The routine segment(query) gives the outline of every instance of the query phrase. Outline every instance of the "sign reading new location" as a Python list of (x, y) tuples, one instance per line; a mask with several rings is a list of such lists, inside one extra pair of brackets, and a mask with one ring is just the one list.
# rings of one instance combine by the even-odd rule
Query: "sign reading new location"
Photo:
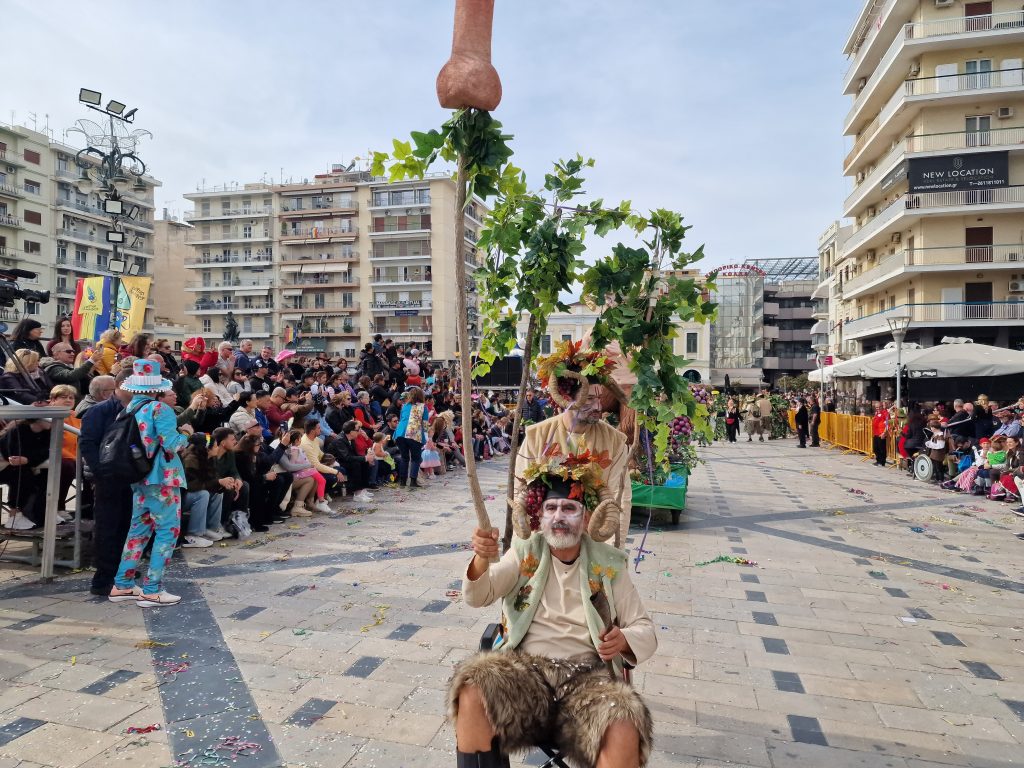
[(972, 154), (952, 155), (909, 159), (909, 192), (955, 191), (1005, 187), (1009, 184), (1008, 151)]

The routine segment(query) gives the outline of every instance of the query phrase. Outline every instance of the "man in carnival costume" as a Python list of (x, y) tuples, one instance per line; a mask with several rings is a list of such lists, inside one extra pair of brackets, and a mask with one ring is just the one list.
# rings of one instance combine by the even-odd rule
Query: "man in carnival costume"
[[(596, 542), (612, 539), (615, 546), (622, 546), (628, 532), (631, 504), (631, 482), (628, 469), (630, 451), (624, 435), (602, 420), (602, 399), (609, 390), (624, 403), (625, 396), (609, 376), (616, 364), (602, 352), (581, 351), (581, 342), (565, 341), (556, 346), (554, 354), (538, 359), (538, 374), (552, 400), (563, 412), (541, 422), (527, 426), (516, 459), (515, 483), (512, 492), (514, 509), (521, 506), (525, 485), (522, 479), (528, 465), (541, 459), (551, 447), (557, 446), (563, 454), (591, 452), (607, 456), (607, 465), (601, 468), (603, 482), (600, 503), (592, 511), (591, 536)], [(515, 531), (520, 538), (530, 538), (521, 511), (513, 515)]]
[(462, 591), (467, 604), (477, 608), (502, 600), (502, 634), (494, 650), (470, 657), (457, 667), (449, 686), (448, 708), (456, 729), (459, 768), (504, 768), (510, 765), (507, 755), (540, 744), (555, 744), (574, 765), (625, 768), (645, 766), (651, 750), (652, 726), (650, 714), (640, 695), (622, 680), (623, 662), (633, 666), (652, 656), (658, 644), (654, 628), (631, 581), (625, 554), (611, 545), (594, 541), (586, 528), (593, 528), (592, 511), (599, 505), (605, 468), (602, 456), (566, 454), (554, 443), (539, 461), (528, 464), (521, 479), (526, 488), (524, 509), (528, 538), (517, 537), (500, 561), (491, 566), (498, 553), (497, 531), (476, 530), (473, 540), (474, 557), (466, 572)]

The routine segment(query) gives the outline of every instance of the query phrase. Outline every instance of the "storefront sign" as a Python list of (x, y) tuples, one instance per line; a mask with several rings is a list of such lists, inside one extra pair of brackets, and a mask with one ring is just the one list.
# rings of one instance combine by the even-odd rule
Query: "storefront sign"
[(327, 345), (326, 339), (320, 338), (300, 338), (295, 344), (294, 348), (297, 353), (321, 352), (326, 351)]
[(935, 369), (923, 369), (921, 370), (913, 370), (909, 371), (909, 377), (914, 379), (927, 378), (938, 378), (938, 371)]
[(405, 316), (419, 316), (419, 310), (394, 310), (394, 316), (398, 317)]
[(1006, 187), (1009, 183), (1008, 151), (953, 155), (909, 159), (909, 192), (954, 191)]
[(880, 183), (880, 192), (884, 194), (893, 186), (907, 178), (908, 170), (907, 161), (903, 161), (897, 165), (894, 169), (883, 178)]

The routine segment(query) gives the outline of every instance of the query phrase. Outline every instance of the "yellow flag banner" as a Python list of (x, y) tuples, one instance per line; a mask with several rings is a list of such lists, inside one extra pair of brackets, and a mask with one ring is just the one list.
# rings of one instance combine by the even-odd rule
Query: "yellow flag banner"
[(152, 280), (150, 277), (130, 276), (120, 277), (117, 301), (117, 310), (118, 326), (126, 340), (131, 338), (133, 334), (143, 331), (145, 320), (145, 311)]

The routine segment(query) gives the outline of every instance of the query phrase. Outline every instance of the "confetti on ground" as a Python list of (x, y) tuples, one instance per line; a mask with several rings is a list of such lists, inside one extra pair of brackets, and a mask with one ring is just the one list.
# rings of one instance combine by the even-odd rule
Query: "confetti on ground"
[(487, 495), (483, 497), (485, 501), (495, 500), (496, 497), (493, 495)]
[(815, 476), (825, 478), (834, 478), (834, 474), (824, 473), (814, 470), (803, 470), (802, 474)]
[(386, 620), (386, 611), (390, 609), (390, 605), (377, 605), (373, 623), (361, 627), (359, 631), (364, 633), (368, 631), (372, 628), (380, 625)]
[(152, 724), (147, 726), (129, 726), (124, 733), (128, 734), (146, 734), (161, 730), (161, 724)]
[(459, 598), (462, 594), (460, 590), (447, 590), (445, 593), (446, 597), (455, 598)]
[(931, 521), (953, 526), (957, 526), (961, 525), (961, 523), (950, 518), (942, 518), (934, 515), (929, 518), (930, 522)]
[(884, 572), (880, 571), (876, 571), (874, 570), (868, 572), (870, 576), (875, 577), (880, 577), (885, 576)]
[(919, 533), (924, 533), (925, 529), (923, 527), (919, 526), (911, 526), (910, 529), (912, 532)]
[(848, 493), (859, 496), (865, 496), (867, 495), (864, 490), (853, 488), (849, 488), (851, 489), (847, 489)]
[(723, 563), (730, 563), (747, 566), (757, 566), (756, 562), (748, 559), (736, 556), (720, 555), (714, 559), (696, 563), (695, 566), (700, 567), (720, 562)]
[(836, 510), (829, 513), (833, 516), (842, 516), (846, 514), (846, 512), (842, 510)]
[(905, 623), (912, 624), (917, 623), (917, 619), (912, 617), (901, 617), (901, 621)]
[(77, 657), (78, 656), (75, 655), (71, 656), (70, 661), (71, 666), (75, 666), (77, 662)]
[(150, 640), (145, 640), (135, 644), (135, 648), (142, 649), (149, 649), (161, 647), (168, 647), (174, 644), (170, 642), (162, 642)]
[(298, 636), (307, 636), (313, 634), (313, 631), (303, 628), (296, 628), (291, 631), (293, 631), (293, 635)]

